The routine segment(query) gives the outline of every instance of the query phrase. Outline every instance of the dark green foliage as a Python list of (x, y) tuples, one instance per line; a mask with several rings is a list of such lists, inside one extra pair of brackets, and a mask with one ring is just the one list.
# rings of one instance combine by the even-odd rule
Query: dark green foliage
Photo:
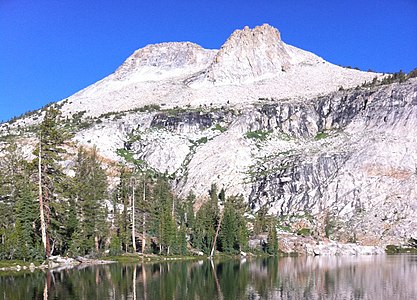
[(413, 78), (417, 77), (417, 68), (414, 69), (408, 73), (407, 78), (407, 79), (412, 78)]
[[(122, 245), (122, 249), (127, 253), (131, 244), (131, 240), (129, 234), (128, 209), (129, 197), (129, 193), (130, 179), (132, 175), (131, 171), (126, 168), (122, 167), (120, 174), (120, 182), (115, 192), (115, 203), (114, 207), (116, 228), (118, 236)], [(122, 207), (119, 212), (118, 206)]]
[(60, 121), (60, 112), (56, 109), (51, 107), (46, 110), (44, 118), (39, 129), (39, 144), (34, 152), (35, 158), (33, 162), (34, 173), (37, 173), (38, 159), (39, 149), (41, 149), (41, 177), (44, 207), (47, 237), (46, 255), (49, 256), (51, 250), (64, 251), (68, 248), (65, 237), (65, 221), (66, 211), (64, 205), (61, 205), (63, 199), (60, 197), (65, 189), (66, 177), (63, 172), (60, 163), (62, 154), (66, 153), (63, 147), (64, 142), (69, 136), (62, 127)]
[[(120, 185), (115, 192), (115, 207), (114, 211), (115, 227), (113, 229), (120, 240), (122, 247), (125, 252), (131, 251), (132, 247), (131, 226), (133, 214), (129, 211), (131, 203), (132, 184), (135, 184), (135, 209), (136, 219), (135, 232), (141, 235), (145, 234), (146, 244), (144, 251), (145, 253), (149, 252), (158, 253), (164, 255), (178, 254), (187, 247), (186, 236), (187, 231), (185, 227), (178, 229), (180, 224), (185, 224), (185, 213), (187, 206), (174, 197), (169, 184), (167, 176), (163, 175), (158, 175), (154, 176), (149, 172), (134, 173), (126, 169), (122, 169)], [(137, 236), (136, 244), (142, 243), (142, 236)], [(180, 234), (181, 230), (185, 230), (185, 233), (182, 237)], [(122, 207), (122, 210), (116, 208), (117, 203), (119, 208)]]
[(417, 68), (413, 70), (408, 74), (404, 73), (401, 69), (399, 72), (393, 73), (385, 77), (379, 81), (376, 76), (372, 81), (373, 82), (366, 82), (362, 84), (362, 87), (370, 87), (389, 84), (397, 82), (400, 83), (404, 82), (411, 78), (417, 77)]
[(105, 237), (107, 227), (105, 223), (106, 215), (102, 205), (103, 200), (107, 198), (107, 177), (98, 158), (96, 149), (94, 147), (90, 152), (81, 147), (78, 151), (75, 168), (75, 173), (73, 191), (73, 200), (77, 207), (76, 211), (78, 223), (72, 219), (72, 226), (77, 226), (72, 235), (73, 243), (72, 252), (83, 255), (85, 254), (99, 251)]
[(333, 234), (334, 230), (336, 226), (334, 216), (330, 212), (326, 212), (324, 220), (324, 224), (325, 228), (324, 227), (326, 239), (327, 238), (330, 238), (331, 234)]
[(259, 234), (267, 231), (267, 208), (264, 206), (257, 211), (255, 218), (253, 230), (255, 235), (257, 235)]
[(315, 140), (320, 140), (324, 139), (328, 137), (328, 133), (324, 132), (318, 132), (316, 136), (315, 135)]
[(23, 159), (22, 155), (17, 147), (16, 143), (12, 142), (5, 150), (6, 153), (0, 162), (0, 211), (1, 215), (0, 224), (0, 233), (1, 237), (0, 250), (0, 259), (37, 259), (41, 254), (36, 246), (39, 242), (39, 237), (36, 230), (36, 222), (38, 214), (38, 207), (36, 201), (36, 197), (34, 193), (35, 187), (30, 180), (30, 173), (29, 165)]
[(310, 236), (311, 234), (311, 229), (309, 228), (302, 228), (298, 230), (297, 233), (297, 234), (305, 237), (306, 236)]
[(195, 200), (196, 197), (195, 196), (192, 192), (190, 192), (186, 199), (185, 204), (185, 213), (184, 220), (186, 227), (192, 229), (194, 226), (195, 221), (195, 217), (193, 207)]
[(277, 235), (276, 224), (275, 220), (271, 218), (269, 225), (268, 232), (267, 251), (269, 254), (273, 255), (277, 255), (279, 250), (278, 247), (278, 239)]
[(218, 123), (217, 122), (214, 128), (212, 128), (213, 131), (216, 130), (220, 132), (221, 133), (225, 132), (226, 130), (227, 132), (227, 128), (225, 127), (223, 127)]
[(254, 131), (250, 131), (246, 133), (246, 138), (251, 139), (259, 140), (263, 141), (267, 139), (270, 133), (272, 133), (272, 131), (256, 130)]
[(187, 250), (187, 235), (186, 226), (182, 225), (179, 230), (177, 236), (178, 248), (177, 252), (181, 255), (186, 255), (188, 251)]
[(38, 216), (38, 207), (33, 190), (33, 185), (29, 184), (29, 177), (23, 177), (22, 180), (20, 188), (19, 186), (15, 210), (16, 221), (15, 228), (16, 239), (18, 243), (17, 246), (18, 255), (15, 257), (18, 259), (38, 259), (41, 255), (36, 247), (39, 242), (39, 239), (34, 230), (34, 226)]
[(168, 255), (171, 253), (170, 251), (172, 247), (175, 247), (176, 239), (176, 222), (174, 214), (175, 210), (174, 203), (175, 205), (174, 199), (167, 181), (160, 177), (155, 186), (156, 197), (155, 197), (158, 202), (158, 208), (156, 211), (157, 217), (159, 221), (158, 227), (159, 245), (159, 253), (162, 254), (164, 253)]
[[(190, 244), (208, 255), (213, 246), (217, 228), (221, 228), (217, 241), (216, 249), (229, 253), (235, 253), (247, 247), (248, 237), (243, 199), (239, 197), (226, 197), (224, 189), (218, 190), (214, 183), (209, 192), (210, 200), (202, 205), (196, 215), (193, 210), (197, 198), (191, 193), (183, 200), (175, 198), (171, 190), (170, 179), (167, 174), (160, 174), (135, 162), (136, 170), (131, 170), (123, 166), (118, 167), (120, 182), (112, 192), (113, 210), (109, 213), (104, 203), (109, 199), (107, 177), (96, 149), (79, 148), (76, 156), (65, 152), (64, 144), (68, 137), (61, 121), (59, 111), (51, 106), (45, 113), (44, 121), (39, 126), (39, 143), (33, 154), (36, 158), (28, 163), (23, 160), (15, 144), (11, 142), (0, 162), (0, 254), (0, 259), (40, 259), (45, 256), (44, 247), (41, 240), (39, 199), (38, 190), (38, 155), (41, 154), (41, 184), (46, 223), (47, 239), (50, 255), (102, 255), (106, 249), (112, 256), (132, 251), (132, 202), (135, 198), (135, 244), (139, 250), (141, 242), (146, 241), (145, 253), (175, 254), (186, 255)], [(70, 165), (74, 175), (69, 177), (63, 173), (63, 159), (73, 161)], [(134, 158), (129, 151), (118, 151), (121, 156)], [(220, 225), (220, 207), (223, 207), (224, 218)], [(203, 138), (197, 143), (203, 143), (207, 140)], [(75, 119), (81, 119), (82, 113)]]
[(219, 238), (220, 250), (226, 253), (236, 253), (234, 252), (245, 250), (247, 246), (248, 240), (248, 231), (246, 225), (246, 221), (244, 218), (245, 209), (246, 207), (243, 201), (243, 197), (228, 197), (225, 204), (222, 221), (220, 234)]
[(204, 252), (205, 254), (209, 254), (214, 241), (214, 238), (219, 220), (219, 216), (217, 186), (214, 184), (212, 184), (209, 194), (210, 194), (210, 201), (204, 203), (197, 212), (196, 217), (195, 225), (192, 236), (192, 243), (194, 247)]
[(118, 236), (117, 235), (113, 235), (111, 238), (109, 248), (109, 255), (114, 256), (120, 255), (122, 252), (121, 242)]

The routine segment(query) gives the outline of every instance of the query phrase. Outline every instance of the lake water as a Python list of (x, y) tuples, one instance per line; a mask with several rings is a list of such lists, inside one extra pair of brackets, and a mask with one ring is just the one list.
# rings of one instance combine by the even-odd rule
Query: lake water
[(396, 299), (406, 300), (417, 299), (417, 255), (404, 255), (384, 256), (341, 257), (298, 257), (217, 261), (212, 262), (208, 260), (181, 262), (168, 262), (152, 264), (115, 264), (49, 272), (24, 273), (13, 275), (0, 274), (0, 299), (96, 299), (100, 300), (109, 299), (243, 299)]

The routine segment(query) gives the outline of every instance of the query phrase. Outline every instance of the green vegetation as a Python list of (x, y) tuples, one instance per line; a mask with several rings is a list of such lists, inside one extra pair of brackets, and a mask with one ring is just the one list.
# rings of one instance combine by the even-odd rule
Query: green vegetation
[(46, 111), (51, 107), (56, 109), (60, 109), (63, 105), (64, 104), (53, 103), (55, 102), (49, 102), (41, 108), (37, 110), (34, 110), (26, 112), (18, 116), (14, 117), (7, 121), (8, 123), (12, 124), (18, 120), (18, 119), (32, 117), (35, 119), (39, 117), (41, 114), (41, 113)]
[(134, 153), (128, 150), (123, 148), (120, 148), (116, 150), (116, 154), (123, 158), (128, 162), (136, 164), (139, 163), (139, 164), (143, 162), (142, 160), (138, 160), (134, 158)]
[(267, 214), (267, 209), (265, 206), (260, 208), (255, 216), (253, 228), (253, 234), (258, 235), (267, 232), (267, 242), (264, 246), (262, 250), (266, 253), (270, 255), (278, 255), (279, 253), (278, 243), (277, 230), (277, 221), (276, 217)]
[(214, 131), (216, 131), (214, 130), (220, 131), (220, 133), (222, 133), (228, 130), (227, 129), (226, 127), (222, 127), (219, 123), (216, 123), (215, 127), (211, 129)]
[(67, 116), (65, 119), (61, 120), (62, 124), (62, 127), (68, 132), (76, 132), (81, 130), (90, 128), (93, 125), (102, 123), (102, 120), (99, 118), (93, 118), (89, 116), (84, 116), (87, 112), (85, 110), (75, 113), (70, 117)]
[[(213, 184), (210, 190), (210, 200), (202, 204), (198, 211), (194, 211), (196, 197), (191, 193), (184, 199), (176, 198), (171, 189), (169, 176), (146, 167), (143, 161), (135, 159), (133, 153), (127, 149), (118, 149), (116, 153), (131, 164), (105, 166), (95, 147), (80, 147), (75, 155), (65, 151), (71, 125), (80, 125), (86, 112), (80, 112), (74, 116), (71, 122), (62, 119), (58, 109), (51, 107), (45, 112), (44, 120), (37, 128), (38, 145), (33, 153), (35, 158), (27, 162), (12, 136), (0, 162), (0, 259), (9, 260), (37, 261), (55, 255), (103, 257), (107, 252), (110, 257), (140, 253), (148, 255), (185, 256), (201, 251), (207, 256), (217, 252), (227, 255), (236, 255), (248, 249), (249, 231), (248, 221), (245, 216), (247, 208), (241, 196), (226, 196), (226, 191)], [(264, 251), (269, 254), (277, 254), (276, 226), (268, 215), (268, 225), (260, 228), (269, 233), (269, 241)], [(120, 179), (116, 185), (109, 189), (108, 172)], [(193, 142), (193, 147), (206, 143), (209, 138), (203, 137)], [(64, 161), (71, 166), (71, 177), (63, 169)], [(131, 134), (130, 141), (139, 140), (141, 135)]]
[(71, 187), (72, 191), (69, 199), (70, 207), (68, 214), (68, 229), (70, 237), (69, 248), (68, 252), (72, 255), (81, 255), (99, 253), (100, 244), (105, 243), (105, 239), (107, 235), (108, 227), (101, 221), (106, 218), (106, 211), (100, 204), (100, 200), (106, 198), (107, 194), (107, 177), (105, 172), (101, 166), (95, 146), (90, 152), (81, 147), (78, 151), (77, 157), (75, 163), (75, 174)]
[(271, 218), (269, 223), (268, 232), (267, 243), (266, 247), (267, 253), (268, 253), (272, 255), (276, 255), (279, 253), (278, 242), (277, 232), (276, 227), (276, 223), (275, 219)]
[(271, 135), (272, 131), (272, 130), (265, 131), (260, 129), (261, 130), (250, 131), (246, 133), (246, 138), (251, 139), (253, 139), (263, 141), (267, 139), (270, 133)]
[[(252, 182), (260, 178), (260, 177), (264, 177), (293, 167), (290, 161), (296, 161), (299, 155), (295, 150), (287, 150), (289, 151), (284, 151), (276, 153), (266, 156), (258, 158), (255, 164), (251, 165), (246, 172), (247, 176), (247, 182)], [(275, 163), (271, 165), (270, 162), (275, 160)]]
[(410, 253), (417, 254), (417, 249), (416, 247), (406, 246), (388, 245), (386, 246), (385, 252), (388, 254), (395, 254)]
[(302, 228), (298, 230), (297, 234), (305, 237), (306, 236), (310, 236), (311, 234), (311, 229), (309, 228)]
[(198, 145), (202, 144), (207, 143), (208, 140), (207, 137), (203, 137), (199, 139), (196, 141), (197, 146)]
[(320, 140), (327, 138), (329, 135), (328, 133), (324, 132), (318, 132), (314, 139), (317, 141)]
[(401, 70), (398, 72), (393, 73), (379, 80), (376, 76), (375, 76), (371, 82), (366, 82), (362, 84), (362, 87), (370, 87), (384, 85), (394, 83), (396, 82), (401, 83), (407, 81), (408, 79), (417, 77), (417, 68), (408, 73), (408, 74), (405, 73)]
[(149, 112), (160, 111), (161, 107), (157, 104), (149, 104), (151, 105), (146, 105), (142, 107), (135, 108), (123, 111), (115, 112), (109, 112), (102, 114), (97, 118), (100, 119), (107, 119), (112, 117), (115, 119), (120, 119), (124, 116), (130, 113), (141, 112)]

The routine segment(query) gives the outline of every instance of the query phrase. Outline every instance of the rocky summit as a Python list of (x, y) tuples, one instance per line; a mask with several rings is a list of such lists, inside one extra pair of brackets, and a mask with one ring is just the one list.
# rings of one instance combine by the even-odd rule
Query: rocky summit
[[(243, 195), (253, 214), (262, 207), (277, 216), (281, 225), (297, 230), (307, 230), (313, 235), (322, 236), (331, 229), (332, 237), (342, 242), (355, 242), (367, 246), (381, 246), (406, 243), (411, 239), (417, 239), (417, 132), (417, 80), (413, 78), (383, 84), (386, 75), (336, 66), (309, 52), (284, 43), (278, 30), (266, 24), (252, 29), (236, 30), (219, 50), (208, 50), (189, 42), (178, 42), (149, 45), (136, 51), (112, 74), (68, 98), (54, 104), (75, 132), (73, 140), (77, 145), (96, 146), (101, 155), (111, 161), (140, 162), (147, 168), (170, 174), (172, 186), (178, 195), (184, 197), (191, 191), (197, 195), (200, 203), (206, 199), (211, 184), (215, 183), (230, 195)], [(31, 148), (31, 133), (26, 129), (39, 123), (43, 114), (41, 110), (11, 122), (1, 124), (1, 135), (21, 134), (28, 154)]]

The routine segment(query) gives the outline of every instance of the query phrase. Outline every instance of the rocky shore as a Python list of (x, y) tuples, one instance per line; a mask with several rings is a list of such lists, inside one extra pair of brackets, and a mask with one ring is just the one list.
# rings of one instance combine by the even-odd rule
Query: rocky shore
[[(364, 255), (379, 255), (387, 253), (385, 247), (381, 245), (362, 245), (358, 243), (344, 243), (325, 238), (320, 238), (280, 232), (279, 237), (279, 249), (281, 253), (289, 255), (302, 256), (341, 256)], [(267, 242), (267, 234), (259, 235), (255, 238), (250, 240), (249, 243), (250, 248), (254, 251), (261, 251), (263, 247)]]
[(47, 269), (52, 270), (68, 269), (76, 267), (78, 268), (82, 268), (86, 266), (95, 265), (99, 265), (106, 264), (115, 263), (115, 261), (105, 260), (91, 259), (83, 257), (79, 257), (73, 258), (58, 256), (51, 256), (48, 260), (39, 265), (35, 265), (33, 262), (29, 264), (29, 266), (25, 265), (21, 265), (17, 264), (13, 266), (4, 267), (0, 268), (0, 271), (24, 271), (28, 270), (32, 272), (36, 270), (43, 270)]
[(376, 246), (362, 245), (355, 243), (342, 243), (328, 239), (316, 240), (311, 237), (306, 237), (289, 235), (280, 238), (280, 250), (287, 253), (297, 253), (298, 255), (327, 256), (335, 256), (358, 255), (371, 255), (386, 254), (385, 249), (381, 246)]

